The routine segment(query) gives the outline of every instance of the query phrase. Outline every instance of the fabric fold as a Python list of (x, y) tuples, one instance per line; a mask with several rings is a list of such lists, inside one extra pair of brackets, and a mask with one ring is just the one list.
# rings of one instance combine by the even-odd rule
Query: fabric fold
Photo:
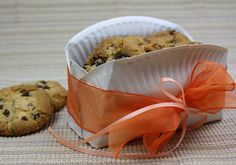
[[(185, 89), (176, 81), (170, 78), (162, 78), (159, 83), (162, 93), (168, 97), (168, 100), (160, 100), (148, 96), (101, 89), (90, 85), (75, 78), (68, 71), (68, 82), (69, 88), (67, 104), (68, 111), (78, 125), (85, 129), (96, 134), (79, 142), (81, 144), (93, 140), (102, 135), (108, 135), (108, 144), (112, 153), (96, 154), (107, 156), (113, 155), (115, 157), (122, 156), (135, 157), (134, 155), (120, 155), (123, 146), (130, 141), (138, 137), (142, 137), (144, 146), (151, 155), (136, 155), (136, 157), (146, 158), (163, 156), (167, 155), (177, 148), (181, 142), (185, 134), (187, 126), (187, 120), (190, 113), (201, 115), (204, 117), (189, 128), (192, 129), (202, 126), (207, 118), (207, 114), (215, 114), (223, 109), (236, 108), (236, 103), (235, 82), (224, 67), (220, 64), (208, 61), (200, 61), (194, 66), (187, 86)], [(163, 153), (158, 153), (175, 134), (181, 123), (182, 125), (182, 131), (180, 139), (174, 148), (167, 152)], [(166, 91), (161, 85), (166, 82), (171, 82), (176, 84), (182, 91), (180, 96), (176, 97)], [(195, 111), (189, 111), (188, 107), (195, 108)], [(78, 148), (74, 147), (75, 150), (82, 150)], [(65, 139), (62, 144), (66, 145)], [(57, 139), (59, 142), (63, 140)], [(72, 148), (70, 143), (69, 147)]]

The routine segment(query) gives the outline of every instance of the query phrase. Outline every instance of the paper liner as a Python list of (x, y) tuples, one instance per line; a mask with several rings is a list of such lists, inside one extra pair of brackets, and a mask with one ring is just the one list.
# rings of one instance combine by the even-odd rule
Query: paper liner
[(183, 29), (183, 28), (176, 24), (163, 20), (150, 17), (136, 16), (130, 16), (126, 17), (121, 17), (103, 21), (89, 27), (75, 35), (67, 44), (65, 50), (67, 58), (68, 66), (73, 65), (80, 65), (75, 67), (78, 69), (75, 73), (79, 78), (86, 74), (86, 71), (81, 68), (83, 65), (86, 61), (88, 56), (96, 46), (99, 42), (106, 38), (113, 36), (130, 35), (135, 35), (146, 36), (151, 34), (155, 32), (164, 31), (168, 30), (173, 29), (185, 35), (190, 39), (193, 40), (189, 33)]
[[(151, 52), (144, 55), (109, 62), (99, 66), (94, 70), (88, 73), (82, 67), (88, 56), (98, 43), (105, 38), (117, 35), (148, 35), (152, 33), (166, 30), (173, 29), (186, 35), (189, 39), (193, 40), (191, 36), (180, 26), (170, 22), (158, 19), (148, 17), (136, 16), (131, 17), (121, 17), (101, 22), (87, 28), (73, 37), (66, 46), (65, 50), (70, 73), (75, 76), (75, 77), (95, 86), (105, 89), (148, 95), (158, 98), (162, 98), (164, 97), (159, 90), (158, 85), (159, 82), (162, 77), (170, 77), (176, 80), (185, 87), (193, 67), (198, 61), (203, 60), (214, 61), (226, 66), (227, 51), (225, 48), (213, 45), (206, 44), (181, 46), (173, 48), (169, 48)], [(68, 124), (80, 137), (85, 138), (93, 134), (82, 129), (77, 125), (69, 115), (68, 120)], [(95, 140), (90, 143), (92, 147), (99, 148), (107, 145), (107, 139), (105, 136)], [(165, 89), (175, 95), (179, 94), (180, 90), (171, 84), (165, 84)], [(222, 112), (209, 116), (208, 122), (222, 119)], [(201, 117), (194, 115), (190, 115), (188, 122), (189, 126)]]

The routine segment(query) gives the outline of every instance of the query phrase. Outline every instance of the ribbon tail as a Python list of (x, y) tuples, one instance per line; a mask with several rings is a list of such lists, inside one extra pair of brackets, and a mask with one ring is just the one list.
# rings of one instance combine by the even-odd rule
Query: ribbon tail
[[(156, 108), (141, 114), (130, 119), (126, 121), (113, 126), (109, 131), (108, 137), (108, 141), (110, 150), (114, 153), (114, 157), (118, 157), (120, 153), (121, 150), (126, 143), (133, 139), (135, 139), (144, 135), (150, 135), (154, 132), (158, 131), (163, 132), (163, 134), (159, 140), (155, 141), (153, 145), (159, 148), (167, 142), (174, 133), (177, 128), (178, 128), (180, 121), (180, 112), (175, 108)], [(154, 148), (152, 153), (156, 153), (156, 151)], [(145, 137), (145, 141), (147, 141), (147, 136), (143, 136)], [(148, 137), (151, 138), (150, 136)]]
[(162, 133), (156, 132), (158, 133), (153, 133), (145, 134), (143, 137), (143, 142), (145, 147), (149, 152), (154, 154), (155, 153), (159, 152), (162, 147), (164, 147), (167, 142), (172, 138), (175, 133), (175, 131), (171, 131), (169, 132)]

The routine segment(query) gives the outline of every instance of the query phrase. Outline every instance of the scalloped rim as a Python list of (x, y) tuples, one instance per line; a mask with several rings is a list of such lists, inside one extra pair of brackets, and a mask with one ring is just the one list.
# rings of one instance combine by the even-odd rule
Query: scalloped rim
[(106, 27), (106, 26), (122, 22), (132, 22), (133, 20), (137, 20), (133, 22), (137, 22), (138, 19), (143, 20), (149, 21), (158, 22), (161, 24), (165, 24), (171, 26), (175, 26), (179, 28), (180, 30), (184, 32), (184, 36), (185, 34), (189, 39), (193, 41), (194, 40), (192, 36), (182, 27), (179, 25), (172, 22), (161, 19), (156, 18), (152, 17), (142, 16), (125, 16), (123, 17), (118, 17), (102, 21), (89, 26), (80, 32), (78, 33), (73, 37), (69, 40), (65, 47), (65, 49), (69, 49), (70, 48), (69, 44), (74, 41), (77, 40), (79, 39), (77, 38), (82, 38), (86, 36), (87, 34), (92, 32), (99, 27), (99, 28)]
[[(68, 41), (65, 47), (65, 52), (69, 69), (70, 71), (70, 55), (69, 51), (74, 44), (75, 43), (79, 43), (79, 42), (84, 40), (89, 34), (91, 34), (97, 30), (100, 29), (114, 25), (116, 25), (122, 22), (123, 23), (127, 23), (138, 22), (143, 23), (141, 22), (154, 23), (152, 22), (157, 23), (161, 25), (165, 25), (167, 27), (174, 27), (177, 29), (191, 40), (194, 41), (193, 37), (182, 27), (179, 25), (172, 22), (161, 19), (156, 18), (152, 17), (142, 16), (126, 16), (122, 17), (118, 17), (102, 21), (92, 25), (86, 28), (78, 33)], [(78, 66), (81, 71), (86, 73), (86, 72), (79, 64)]]

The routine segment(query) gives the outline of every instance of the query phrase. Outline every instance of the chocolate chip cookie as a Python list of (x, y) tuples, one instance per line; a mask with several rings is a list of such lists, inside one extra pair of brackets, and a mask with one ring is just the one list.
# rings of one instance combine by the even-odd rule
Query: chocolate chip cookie
[(49, 120), (53, 113), (54, 109), (50, 101), (50, 97), (44, 90), (40, 89), (34, 85), (23, 84), (18, 85), (6, 88), (0, 90), (0, 136), (18, 136), (23, 135), (34, 132), (40, 129), (47, 124)]
[(52, 104), (54, 108), (54, 112), (59, 110), (63, 107), (65, 106), (66, 102), (67, 94), (67, 90), (60, 84), (56, 81), (48, 81), (40, 80), (42, 81), (37, 81), (32, 83), (32, 84), (37, 86), (38, 88), (42, 89), (47, 92), (47, 93), (50, 97), (51, 103)]
[(171, 31), (167, 31), (155, 33), (152, 35), (148, 37), (146, 37), (147, 43), (148, 44), (144, 46), (144, 49), (146, 53), (152, 51), (161, 49), (166, 48), (172, 47), (189, 44), (193, 44), (196, 42), (193, 42), (187, 38), (187, 37), (180, 33), (173, 30), (169, 30)]
[(187, 38), (187, 37), (180, 33), (173, 30), (168, 30), (170, 31), (167, 31), (155, 33), (153, 35), (145, 37), (137, 36), (133, 36), (113, 37), (105, 39), (99, 44), (97, 46), (92, 52), (89, 56), (86, 63), (84, 64), (83, 68), (89, 72), (90, 71), (94, 69), (98, 66), (110, 61), (139, 55), (156, 50), (162, 49), (164, 48), (173, 47), (186, 44), (193, 44), (196, 42), (193, 42)]
[(98, 66), (112, 60), (115, 60), (123, 58), (128, 57), (139, 55), (145, 53), (143, 49), (143, 45), (147, 44), (143, 37), (137, 36), (126, 36), (124, 37), (114, 37), (108, 38), (104, 40), (96, 47), (88, 58), (88, 59), (87, 63), (83, 66), (87, 71), (91, 71), (92, 70)]

